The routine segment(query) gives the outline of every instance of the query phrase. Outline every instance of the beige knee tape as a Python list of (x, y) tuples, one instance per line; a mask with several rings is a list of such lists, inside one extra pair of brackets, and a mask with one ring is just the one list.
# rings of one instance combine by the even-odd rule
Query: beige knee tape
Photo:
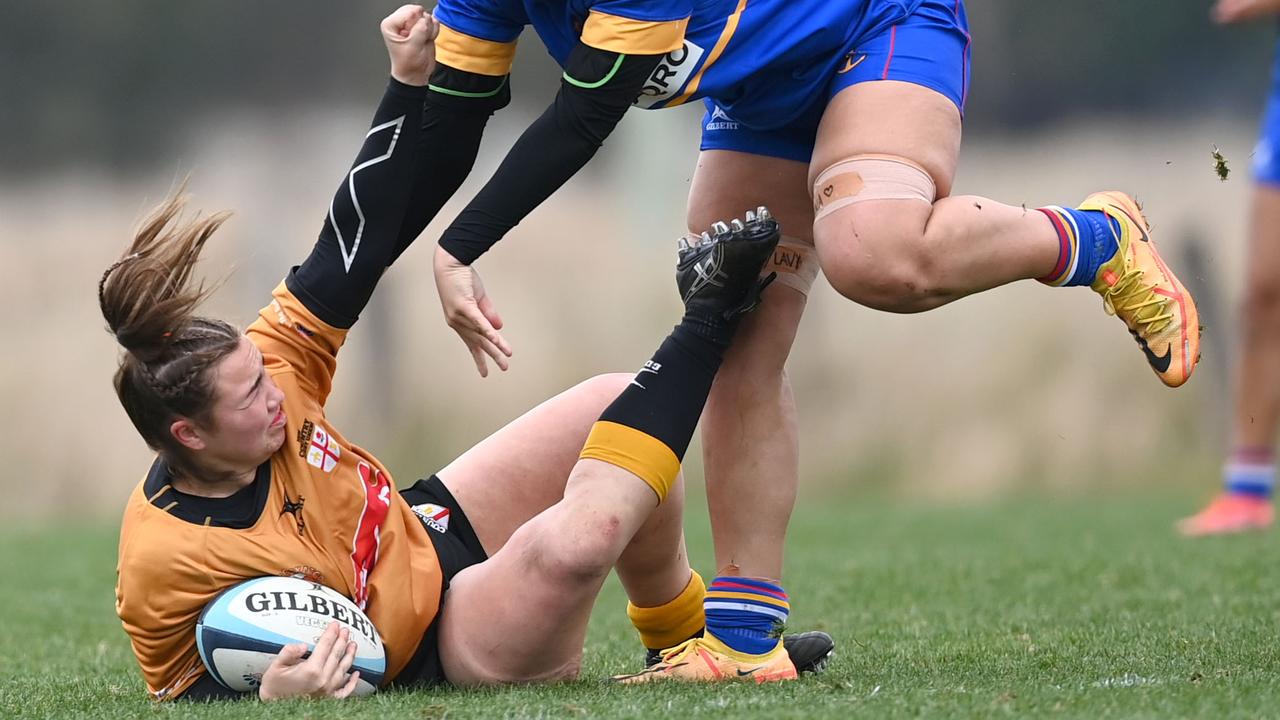
[(931, 206), (936, 196), (936, 186), (929, 174), (920, 166), (903, 157), (887, 155), (860, 155), (832, 164), (818, 175), (813, 190), (815, 222), (826, 215), (849, 205), (870, 200), (899, 199), (919, 200)]
[(819, 266), (813, 244), (796, 238), (784, 236), (763, 268), (762, 275), (766, 275), (771, 272), (776, 272), (777, 276), (774, 282), (794, 289), (807, 296), (819, 272)]

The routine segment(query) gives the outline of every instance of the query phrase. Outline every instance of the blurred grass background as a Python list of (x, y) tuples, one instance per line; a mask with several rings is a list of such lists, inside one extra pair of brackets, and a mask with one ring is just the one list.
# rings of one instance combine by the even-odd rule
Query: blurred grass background
[[(1250, 150), (1267, 82), (1272, 30), (1266, 26), (1214, 29), (1199, 4), (1173, 9), (1160, 2), (1058, 4), (1001, 0), (972, 4), (973, 82), (957, 190), (1028, 205), (1075, 203), (1088, 192), (1113, 186), (1140, 194), (1167, 256), (1199, 296), (1206, 330), (1203, 365), (1191, 385), (1174, 392), (1160, 386), (1118, 321), (1105, 317), (1092, 293), (1019, 283), (919, 316), (893, 316), (852, 305), (818, 280), (789, 367), (801, 413), (803, 502), (818, 502), (831, 489), (881, 491), (930, 500), (976, 502), (1026, 490), (1094, 493), (1113, 487), (1212, 488), (1224, 437), (1228, 372), (1241, 266)], [(0, 517), (114, 517), (149, 458), (109, 388), (117, 347), (103, 330), (94, 292), (101, 270), (118, 256), (135, 221), (188, 173), (199, 207), (237, 211), (211, 245), (204, 271), (226, 283), (207, 311), (247, 324), (282, 274), (309, 251), (329, 199), (357, 147), (387, 69), (375, 24), (391, 6), (314, 1), (304, 14), (285, 4), (128, 2), (72, 6), (0, 3), (0, 62), (16, 71), (0, 76), (0, 129), (8, 139), (0, 148), (0, 331), (6, 339), (0, 359), (0, 487), (7, 496)], [(532, 33), (526, 34), (517, 66), (515, 103), (492, 120), (474, 176), (388, 277), (345, 348), (330, 412), (348, 436), (380, 453), (403, 485), (436, 469), (520, 411), (590, 374), (635, 368), (667, 329), (678, 311), (670, 269), (697, 147), (698, 109), (632, 113), (591, 166), (477, 265), (504, 316), (515, 352), (511, 372), (482, 381), (439, 313), (430, 270), (431, 243), (553, 93), (557, 75)], [(1225, 183), (1214, 174), (1210, 152), (1217, 146), (1234, 171)]]

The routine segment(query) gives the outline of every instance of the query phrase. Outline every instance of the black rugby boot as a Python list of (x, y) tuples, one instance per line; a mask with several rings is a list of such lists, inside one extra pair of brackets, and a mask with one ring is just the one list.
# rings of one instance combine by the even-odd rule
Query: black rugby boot
[(682, 238), (679, 243), (676, 277), (678, 289), (686, 309), (686, 316), (699, 320), (701, 324), (735, 326), (738, 319), (758, 306), (761, 292), (777, 276), (774, 272), (760, 279), (760, 271), (780, 240), (780, 227), (763, 206), (755, 211), (747, 211), (745, 219), (714, 223), (711, 232), (705, 232), (699, 237)]

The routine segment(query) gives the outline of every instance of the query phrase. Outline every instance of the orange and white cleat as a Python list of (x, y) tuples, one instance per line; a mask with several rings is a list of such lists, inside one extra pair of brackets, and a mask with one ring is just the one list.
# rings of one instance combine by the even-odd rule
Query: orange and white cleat
[(772, 651), (763, 655), (749, 655), (736, 652), (711, 635), (691, 639), (663, 652), (661, 661), (637, 673), (614, 676), (612, 681), (624, 684), (634, 684), (669, 681), (684, 682), (707, 682), (746, 681), (761, 683), (796, 679), (799, 675), (782, 642)]
[(1107, 191), (1089, 195), (1077, 209), (1101, 211), (1117, 221), (1121, 229), (1117, 239), (1118, 249), (1115, 255), (1099, 268), (1091, 287), (1102, 296), (1105, 310), (1124, 321), (1152, 368), (1163, 382), (1170, 387), (1180, 386), (1190, 378), (1200, 358), (1200, 329), (1197, 310), (1193, 298), (1160, 257), (1150, 237), (1149, 226), (1137, 202), (1123, 192)]
[(1189, 537), (1198, 537), (1231, 534), (1265, 529), (1271, 526), (1274, 520), (1274, 506), (1269, 498), (1232, 493), (1222, 493), (1212, 500), (1208, 506), (1200, 512), (1177, 523), (1177, 529), (1183, 535)]

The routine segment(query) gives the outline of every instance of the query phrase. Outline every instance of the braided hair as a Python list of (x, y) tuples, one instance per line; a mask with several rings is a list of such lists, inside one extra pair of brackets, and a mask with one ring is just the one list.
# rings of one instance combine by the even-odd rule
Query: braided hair
[(105, 270), (98, 287), (99, 304), (109, 330), (124, 349), (114, 380), (115, 390), (128, 416), (149, 447), (156, 451), (172, 470), (193, 479), (201, 477), (189, 450), (172, 435), (170, 425), (179, 418), (188, 418), (208, 427), (212, 418), (214, 377), (210, 370), (238, 347), (241, 333), (225, 321), (193, 315), (197, 307), (211, 292), (202, 282), (192, 283), (192, 272), (205, 243), (231, 214), (224, 212), (184, 219), (183, 212), (190, 199), (183, 184), (143, 220), (124, 256)]

